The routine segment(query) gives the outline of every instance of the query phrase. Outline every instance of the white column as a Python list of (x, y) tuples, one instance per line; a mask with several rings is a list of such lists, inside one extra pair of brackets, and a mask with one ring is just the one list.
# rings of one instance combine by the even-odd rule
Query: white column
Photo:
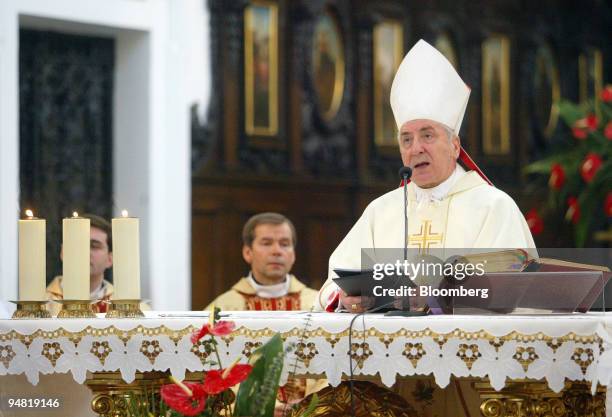
[(153, 224), (151, 220), (149, 188), (150, 178), (150, 121), (149, 104), (151, 40), (151, 32), (123, 30), (117, 34), (116, 43), (115, 79), (113, 97), (113, 118), (114, 122), (113, 135), (113, 169), (114, 215), (119, 217), (121, 210), (126, 209), (132, 215), (141, 219), (140, 233), (141, 249), (141, 287), (143, 299), (151, 299), (150, 283), (151, 273), (149, 241)]
[[(155, 310), (189, 309), (191, 305), (190, 298), (191, 288), (190, 265), (190, 225), (191, 207), (190, 188), (191, 184), (189, 114), (188, 106), (184, 99), (184, 72), (172, 37), (170, 17), (171, 7), (168, 3), (158, 2), (156, 10), (156, 31), (152, 34), (151, 89), (151, 152), (150, 157), (151, 164), (149, 188), (150, 192), (151, 224), (150, 248), (151, 254), (151, 276), (150, 288)], [(164, 114), (164, 118), (154, 116)]]
[(19, 80), (18, 73), (18, 17), (11, 2), (0, 2), (0, 232), (0, 300), (15, 300), (17, 296), (17, 276), (18, 250), (17, 221), (19, 217), (19, 112), (18, 89)]

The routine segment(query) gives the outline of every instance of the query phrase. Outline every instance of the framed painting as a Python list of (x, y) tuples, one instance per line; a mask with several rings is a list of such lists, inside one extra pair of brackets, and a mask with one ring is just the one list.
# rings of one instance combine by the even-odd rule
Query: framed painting
[(276, 136), (278, 132), (278, 41), (278, 7), (275, 3), (260, 1), (254, 1), (244, 9), (244, 42), (245, 128), (247, 135), (252, 136)]
[(444, 55), (457, 71), (459, 71), (457, 53), (456, 55), (454, 44), (450, 36), (447, 32), (441, 32), (437, 37), (434, 44), (435, 48), (437, 49)]
[(397, 129), (393, 113), (390, 104), (390, 90), (395, 73), (403, 58), (403, 25), (397, 20), (384, 20), (374, 25), (373, 36), (373, 92), (374, 98), (373, 102), (374, 124), (374, 139), (377, 146), (397, 148)]
[(501, 35), (493, 35), (482, 43), (482, 118), (483, 152), (487, 155), (508, 155), (510, 151), (510, 73), (510, 42), (507, 36)]
[(557, 103), (560, 98), (559, 72), (551, 49), (546, 43), (538, 48), (536, 52), (533, 85), (534, 98), (533, 113), (537, 124), (544, 137), (551, 138), (557, 125), (559, 116)]
[(334, 118), (340, 107), (344, 93), (345, 71), (344, 46), (341, 29), (336, 17), (330, 10), (326, 10), (316, 21), (314, 28), (314, 34), (312, 56), (312, 65), (313, 83), (317, 98), (319, 111), (324, 121), (329, 121)]
[[(579, 56), (579, 87), (580, 101), (583, 103), (589, 100), (600, 96), (603, 86), (603, 59), (601, 50), (594, 48), (590, 48)], [(598, 102), (596, 101), (596, 106), (598, 106)]]

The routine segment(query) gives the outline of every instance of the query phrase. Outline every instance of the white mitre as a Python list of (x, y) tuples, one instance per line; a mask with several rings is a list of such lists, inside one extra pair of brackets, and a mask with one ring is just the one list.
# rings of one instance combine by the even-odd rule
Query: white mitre
[(448, 126), (458, 135), (466, 109), (471, 89), (465, 84), (452, 65), (438, 50), (423, 40), (419, 40), (406, 55), (400, 65), (393, 81), (390, 94), (390, 102), (398, 129), (405, 123), (412, 120), (423, 119), (433, 120)]

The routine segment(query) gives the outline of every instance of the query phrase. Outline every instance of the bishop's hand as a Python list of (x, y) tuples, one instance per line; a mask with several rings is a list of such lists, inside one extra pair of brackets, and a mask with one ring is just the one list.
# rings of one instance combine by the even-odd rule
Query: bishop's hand
[(367, 297), (357, 296), (350, 296), (342, 290), (340, 290), (340, 307), (345, 309), (352, 313), (360, 313), (370, 308), (370, 305), (373, 304), (371, 299)]

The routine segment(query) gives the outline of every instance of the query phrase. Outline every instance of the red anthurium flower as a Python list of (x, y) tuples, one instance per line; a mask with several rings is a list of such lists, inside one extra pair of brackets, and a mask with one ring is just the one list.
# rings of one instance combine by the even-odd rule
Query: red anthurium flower
[(612, 192), (608, 192), (607, 196), (604, 203), (604, 210), (605, 214), (609, 217), (612, 217)]
[(589, 153), (585, 158), (580, 168), (580, 173), (585, 182), (590, 182), (594, 177), (602, 164), (602, 158), (597, 154), (593, 153)]
[(577, 127), (573, 127), (572, 130), (572, 132), (575, 138), (582, 140), (586, 139), (587, 137), (587, 131), (581, 128)]
[(544, 228), (544, 224), (542, 219), (539, 215), (536, 209), (534, 208), (527, 213), (525, 217), (530, 230), (533, 235), (537, 235), (541, 234)]
[(199, 340), (211, 332), (208, 324), (206, 324), (202, 326), (202, 328), (198, 331), (194, 331), (191, 336), (191, 343), (195, 345)]
[(224, 370), (211, 370), (207, 372), (203, 385), (205, 391), (210, 395), (214, 395), (224, 391), (240, 383), (246, 379), (252, 370), (252, 366), (247, 364), (237, 364)]
[(612, 85), (607, 85), (603, 90), (601, 93), (601, 98), (603, 102), (611, 102), (612, 100)]
[(577, 224), (580, 218), (581, 213), (580, 211), (580, 207), (578, 201), (575, 197), (571, 196), (573, 197), (569, 197), (567, 201), (568, 205), (568, 209), (566, 213), (566, 220), (570, 220), (573, 224)]
[(586, 117), (586, 125), (589, 131), (594, 131), (597, 129), (598, 121), (597, 117), (595, 115), (591, 114)]
[(206, 401), (207, 395), (203, 387), (203, 384), (188, 382), (181, 383), (177, 381), (177, 383), (162, 386), (160, 392), (162, 398), (167, 405), (174, 410), (186, 416), (195, 416), (203, 411), (206, 405)]
[(563, 168), (560, 164), (556, 163), (551, 166), (551, 174), (549, 180), (549, 186), (555, 190), (559, 190), (565, 182), (566, 177), (565, 176), (565, 172)]
[(604, 130), (604, 135), (608, 140), (612, 140), (612, 120), (610, 123), (609, 121)]
[(232, 333), (235, 328), (235, 323), (232, 321), (219, 321), (210, 329), (210, 333), (216, 336), (226, 336)]
[(231, 334), (235, 327), (235, 323), (232, 321), (219, 321), (211, 327), (210, 323), (206, 323), (200, 330), (192, 334), (191, 339), (192, 344), (196, 344), (198, 340), (199, 340), (208, 334), (211, 334), (217, 336), (225, 336)]

